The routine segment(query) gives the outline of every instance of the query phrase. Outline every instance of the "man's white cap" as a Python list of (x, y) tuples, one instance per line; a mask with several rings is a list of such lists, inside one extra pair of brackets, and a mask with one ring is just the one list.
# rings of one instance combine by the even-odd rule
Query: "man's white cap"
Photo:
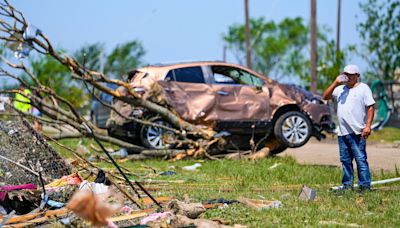
[(344, 72), (350, 74), (360, 74), (360, 73), (359, 69), (357, 65), (348, 65), (344, 67)]

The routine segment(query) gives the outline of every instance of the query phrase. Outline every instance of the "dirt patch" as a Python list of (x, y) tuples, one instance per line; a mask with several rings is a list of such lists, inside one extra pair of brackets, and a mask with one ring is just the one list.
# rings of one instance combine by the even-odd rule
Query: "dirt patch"
[[(328, 165), (332, 165), (340, 167), (341, 165), (339, 158), (339, 151), (337, 141), (329, 140), (327, 142), (323, 141), (319, 142), (318, 141), (310, 140), (310, 142), (303, 146), (299, 148), (293, 149), (288, 149), (284, 152), (278, 156), (293, 156), (299, 163), (306, 164)], [(400, 148), (390, 144), (367, 143), (367, 149), (368, 161), (371, 169), (377, 171), (382, 169), (389, 171), (393, 171), (396, 169), (396, 165), (400, 170)]]

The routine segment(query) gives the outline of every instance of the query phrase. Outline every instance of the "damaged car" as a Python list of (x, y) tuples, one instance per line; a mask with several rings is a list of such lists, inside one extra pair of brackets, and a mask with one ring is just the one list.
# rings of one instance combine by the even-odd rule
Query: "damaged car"
[[(143, 99), (152, 99), (159, 103), (163, 101), (183, 119), (194, 124), (211, 128), (227, 137), (232, 148), (249, 148), (249, 139), (269, 141), (273, 140), (278, 142), (280, 146), (271, 152), (278, 153), (288, 148), (293, 148), (302, 146), (313, 136), (319, 139), (324, 138), (323, 130), (330, 131), (334, 128), (329, 107), (319, 96), (297, 86), (279, 83), (272, 79), (240, 65), (214, 61), (207, 62), (194, 62), (147, 66), (131, 72), (130, 84), (133, 90), (141, 94)], [(137, 144), (139, 140), (143, 146), (153, 149), (160, 149), (172, 146), (163, 141), (165, 134), (170, 133), (161, 128), (150, 126), (144, 126), (125, 119), (112, 112), (107, 123), (110, 135), (120, 138), (138, 141), (131, 141)], [(148, 112), (140, 107), (133, 107), (128, 104), (117, 101), (112, 105), (123, 114), (139, 118), (145, 118), (155, 123), (167, 126), (172, 125), (165, 120), (158, 116)]]

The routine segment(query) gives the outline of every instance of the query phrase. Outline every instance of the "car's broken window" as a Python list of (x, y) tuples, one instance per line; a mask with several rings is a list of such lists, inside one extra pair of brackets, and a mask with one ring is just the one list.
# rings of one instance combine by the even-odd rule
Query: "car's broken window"
[(187, 67), (185, 68), (180, 68), (169, 71), (165, 79), (166, 80), (181, 82), (196, 83), (205, 83), (204, 77), (203, 74), (201, 67)]
[(246, 71), (236, 68), (224, 66), (211, 66), (212, 70), (215, 84), (242, 84), (260, 87), (264, 84), (262, 80), (256, 76)]
[(214, 82), (217, 84), (239, 84), (237, 83), (230, 77), (226, 76), (222, 74), (216, 73), (213, 74), (214, 78)]

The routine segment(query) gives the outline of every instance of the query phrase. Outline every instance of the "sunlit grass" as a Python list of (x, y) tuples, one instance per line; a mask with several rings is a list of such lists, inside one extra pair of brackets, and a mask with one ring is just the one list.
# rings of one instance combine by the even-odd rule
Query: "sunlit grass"
[[(299, 165), (292, 157), (275, 157), (258, 161), (241, 160), (237, 161), (225, 160), (212, 161), (192, 160), (185, 160), (173, 162), (160, 160), (138, 161), (133, 162), (120, 160), (119, 164), (139, 176), (130, 176), (131, 179), (140, 180), (152, 179), (165, 182), (163, 184), (157, 183), (144, 185), (155, 189), (150, 192), (156, 196), (169, 196), (182, 199), (186, 193), (194, 202), (202, 202), (212, 199), (221, 198), (235, 200), (242, 196), (255, 199), (280, 200), (284, 207), (258, 211), (247, 207), (241, 204), (233, 204), (223, 209), (209, 209), (203, 216), (210, 219), (222, 219), (232, 224), (240, 224), (255, 227), (288, 226), (292, 227), (303, 226), (326, 226), (326, 222), (330, 226), (339, 227), (347, 225), (369, 227), (400, 227), (400, 183), (394, 183), (390, 185), (378, 186), (375, 191), (369, 192), (361, 195), (356, 192), (348, 192), (340, 196), (330, 191), (330, 187), (340, 184), (341, 176), (341, 170), (337, 167), (313, 165)], [(299, 200), (298, 196), (303, 184), (317, 190), (317, 199), (311, 202)], [(395, 178), (397, 173), (380, 171), (373, 174), (373, 180)], [(186, 171), (181, 168), (195, 163), (203, 164), (195, 171)], [(95, 163), (106, 170), (114, 169), (112, 165), (103, 162)], [(173, 170), (177, 175), (165, 176), (159, 176), (158, 172)], [(72, 147), (76, 146), (77, 140), (66, 141)], [(184, 183), (174, 183), (180, 180)]]
[[(204, 216), (211, 219), (218, 218), (228, 221), (232, 224), (243, 224), (251, 227), (288, 226), (321, 226), (320, 222), (333, 222), (341, 224), (357, 224), (363, 226), (378, 226), (398, 227), (400, 223), (399, 219), (400, 213), (400, 184), (394, 184), (360, 196), (357, 192), (349, 192), (341, 196), (331, 192), (328, 188), (340, 184), (341, 170), (335, 167), (299, 165), (290, 157), (275, 157), (254, 162), (250, 161), (231, 161), (227, 160), (215, 161), (209, 161), (187, 160), (175, 162), (164, 161), (122, 162), (121, 165), (140, 175), (145, 179), (172, 181), (166, 185), (152, 184), (147, 186), (159, 188), (152, 194), (182, 198), (187, 193), (195, 202), (202, 202), (212, 199), (223, 198), (232, 200), (237, 199), (241, 196), (255, 199), (278, 200), (284, 204), (282, 208), (257, 211), (246, 207), (240, 204), (234, 204), (224, 209), (209, 209)], [(297, 199), (303, 184), (317, 190), (317, 201), (308, 202)], [(384, 173), (380, 172), (372, 174), (374, 179), (383, 179), (396, 177), (394, 173)], [(182, 166), (191, 165), (199, 161), (203, 165), (196, 171), (181, 170)], [(162, 171), (173, 170), (178, 174), (170, 176), (158, 176), (150, 169), (145, 167), (151, 167), (158, 173)], [(186, 183), (173, 183), (174, 180), (182, 180)], [(276, 168), (270, 169), (274, 164), (279, 164)], [(108, 169), (113, 166), (107, 165), (103, 167)]]
[(400, 128), (390, 127), (386, 127), (379, 131), (374, 131), (369, 138), (369, 140), (370, 140), (378, 142), (382, 142), (391, 143), (395, 141), (400, 141)]

